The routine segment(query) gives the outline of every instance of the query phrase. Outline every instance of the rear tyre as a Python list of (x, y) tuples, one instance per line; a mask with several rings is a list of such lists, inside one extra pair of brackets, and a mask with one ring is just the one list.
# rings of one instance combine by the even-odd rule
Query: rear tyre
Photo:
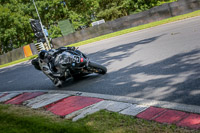
[(78, 75), (73, 75), (73, 79), (76, 80), (80, 80), (82, 77), (83, 76), (76, 74)]
[(96, 73), (102, 74), (106, 74), (107, 70), (107, 68), (97, 63), (90, 61), (88, 65), (90, 68), (93, 68), (93, 71)]
[(75, 80), (79, 80), (83, 79), (84, 75), (85, 76), (89, 74), (79, 73), (81, 74), (77, 74), (73, 75), (73, 79)]

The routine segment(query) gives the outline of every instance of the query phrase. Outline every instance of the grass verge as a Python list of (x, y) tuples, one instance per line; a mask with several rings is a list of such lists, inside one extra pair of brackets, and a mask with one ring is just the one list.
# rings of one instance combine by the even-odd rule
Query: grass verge
[(139, 132), (144, 133), (148, 133), (152, 132), (161, 133), (163, 132), (172, 133), (176, 132), (181, 133), (198, 132), (200, 131), (191, 130), (178, 127), (174, 125), (159, 124), (159, 123), (144, 120), (129, 116), (122, 115), (118, 113), (110, 112), (103, 110), (91, 115), (87, 116), (87, 117), (76, 122), (72, 122), (71, 120), (62, 119), (57, 116), (53, 115), (49, 112), (42, 110), (44, 109), (35, 110), (25, 107), (12, 105), (8, 105), (0, 104), (0, 129), (1, 133), (58, 133), (130, 133)]
[[(153, 22), (148, 24), (142, 25), (135, 27), (127, 29), (112, 33), (101, 36), (94, 38), (83, 41), (69, 45), (70, 46), (75, 46), (75, 47), (87, 44), (98, 41), (106, 39), (117, 36), (125, 34), (132, 32), (141, 30), (157, 26), (172, 22), (175, 22), (176, 21), (185, 19), (197, 16), (200, 16), (200, 10), (199, 10), (197, 11), (196, 11), (186, 14), (178, 16), (177, 16), (170, 18), (159, 21)], [(35, 57), (32, 57), (34, 56), (30, 57), (19, 60), (12, 62), (6, 64), (0, 65), (0, 68), (6, 67), (11, 65), (26, 61), (30, 60), (31, 59)]]

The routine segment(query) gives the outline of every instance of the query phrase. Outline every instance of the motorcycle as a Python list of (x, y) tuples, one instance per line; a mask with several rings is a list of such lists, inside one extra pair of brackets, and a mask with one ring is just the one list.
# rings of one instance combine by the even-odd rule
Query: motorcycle
[[(50, 55), (51, 59), (50, 60), (47, 64), (46, 68), (42, 68), (40, 67), (44, 67), (43, 62), (43, 60), (39, 58), (39, 57), (33, 60), (32, 59), (32, 64), (35, 68), (36, 69), (42, 71), (54, 82), (53, 78), (54, 79), (58, 78), (59, 80), (63, 82), (67, 80), (72, 78), (75, 79), (75, 80), (92, 73), (105, 74), (106, 74), (107, 70), (107, 68), (102, 65), (99, 64), (90, 60), (85, 54), (78, 50), (78, 48), (71, 48), (69, 49), (65, 47), (61, 47), (61, 48), (54, 50), (56, 51), (49, 50)], [(51, 69), (51, 71), (55, 72), (55, 74), (50, 76), (44, 72), (47, 68)], [(56, 87), (60, 87), (63, 85), (60, 85)]]

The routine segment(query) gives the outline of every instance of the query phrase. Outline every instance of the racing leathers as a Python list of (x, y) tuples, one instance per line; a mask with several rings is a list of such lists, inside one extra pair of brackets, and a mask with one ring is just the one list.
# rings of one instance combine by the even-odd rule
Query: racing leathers
[[(55, 85), (55, 86), (59, 87), (62, 86), (62, 80), (58, 79), (61, 77), (61, 74), (57, 72), (56, 67), (55, 68), (54, 63), (56, 55), (60, 54), (61, 53), (66, 50), (75, 50), (75, 47), (62, 47), (58, 49), (52, 49), (48, 51), (42, 51), (39, 53), (39, 65), (44, 74), (48, 76), (52, 81)], [(40, 55), (44, 55), (45, 56), (41, 56), (40, 58)], [(43, 52), (45, 53), (40, 53)]]

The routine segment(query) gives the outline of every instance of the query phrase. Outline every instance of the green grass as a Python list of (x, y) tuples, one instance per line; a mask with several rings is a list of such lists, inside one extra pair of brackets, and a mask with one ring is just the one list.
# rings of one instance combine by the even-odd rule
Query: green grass
[[(142, 25), (135, 27), (127, 29), (112, 33), (101, 36), (94, 38), (83, 41), (69, 45), (70, 46), (74, 46), (76, 47), (87, 44), (98, 41), (106, 39), (117, 36), (125, 34), (132, 32), (133, 32), (149, 28), (165, 24), (172, 22), (175, 22), (176, 21), (185, 19), (197, 16), (200, 16), (200, 10), (190, 13), (174, 17), (166, 19), (159, 21), (153, 22), (148, 24)], [(0, 69), (1, 68), (15, 64), (25, 61), (29, 60), (34, 57), (30, 57), (26, 58), (12, 62), (11, 62), (7, 64), (0, 65)]]
[(3, 133), (138, 133), (155, 133), (153, 132), (160, 133), (164, 132), (167, 133), (172, 133), (176, 132), (181, 133), (198, 132), (198, 131), (181, 128), (174, 125), (159, 124), (159, 123), (144, 120), (129, 116), (122, 115), (118, 113), (110, 112), (103, 110), (91, 115), (90, 115), (83, 119), (76, 121), (78, 122), (73, 122), (70, 120), (63, 119), (48, 112), (41, 109), (37, 110), (33, 110), (29, 108), (21, 106), (10, 105), (6, 105), (0, 104), (0, 132)]
[(167, 0), (169, 1), (164, 1), (160, 3), (161, 5), (167, 3), (176, 2), (178, 0)]
[(13, 106), (9, 105), (0, 105), (0, 132), (3, 133), (62, 133), (69, 132), (74, 133), (83, 132), (81, 131), (87, 132), (87, 130), (84, 126), (73, 123), (69, 121), (64, 121), (50, 114), (45, 114), (44, 112), (40, 112), (35, 110), (31, 110), (26, 108)]

